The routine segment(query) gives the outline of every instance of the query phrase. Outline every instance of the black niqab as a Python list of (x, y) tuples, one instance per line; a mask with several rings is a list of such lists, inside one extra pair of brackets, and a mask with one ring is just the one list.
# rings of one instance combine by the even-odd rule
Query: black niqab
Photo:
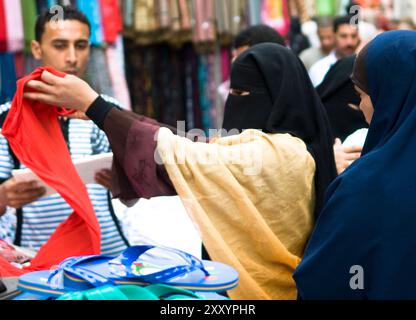
[(319, 97), (314, 88), (303, 64), (290, 50), (280, 45), (266, 43), (254, 46), (239, 56), (233, 64), (231, 72), (231, 88), (249, 92), (249, 95), (241, 96), (230, 94), (226, 104), (223, 128), (228, 131), (235, 129), (241, 130), (250, 129), (257, 129), (267, 133), (288, 133), (303, 140), (316, 163), (316, 174), (315, 178), (316, 192), (316, 217), (321, 210), (326, 189), (337, 175), (333, 152), (332, 136), (327, 116)]

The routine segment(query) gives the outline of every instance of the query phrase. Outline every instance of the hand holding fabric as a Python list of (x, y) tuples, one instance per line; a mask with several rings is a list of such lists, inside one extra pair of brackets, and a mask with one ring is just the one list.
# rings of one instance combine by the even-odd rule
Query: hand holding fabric
[(56, 76), (47, 71), (43, 71), (41, 77), (41, 81), (37, 80), (32, 80), (27, 83), (27, 87), (35, 90), (35, 92), (24, 92), (24, 98), (33, 100), (53, 106), (63, 106), (68, 109), (72, 109), (81, 111), (85, 113), (89, 107), (99, 95), (83, 80), (73, 75), (66, 75), (64, 78)]

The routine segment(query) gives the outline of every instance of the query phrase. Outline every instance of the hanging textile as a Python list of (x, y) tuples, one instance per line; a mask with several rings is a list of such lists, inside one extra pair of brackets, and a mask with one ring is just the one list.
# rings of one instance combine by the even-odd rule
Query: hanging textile
[(114, 96), (114, 93), (109, 73), (106, 56), (105, 49), (98, 47), (91, 47), (90, 52), (90, 59), (87, 68), (86, 77), (87, 75), (88, 82), (98, 93), (110, 96)]
[(262, 7), (262, 19), (264, 23), (275, 29), (284, 37), (287, 35), (290, 29), (290, 20), (287, 3), (287, 0), (264, 0)]
[(144, 33), (156, 30), (155, 8), (155, 4), (153, 0), (135, 0), (135, 31)]
[(217, 31), (221, 36), (225, 36), (230, 34), (231, 32), (231, 28), (230, 24), (231, 24), (230, 18), (231, 16), (230, 11), (229, 2), (221, 0), (215, 0), (215, 9), (217, 25)]
[(193, 13), (195, 20), (193, 41), (197, 43), (200, 42), (208, 42), (216, 40), (216, 32), (214, 22), (214, 4), (213, 0), (195, 0), (192, 2), (193, 6)]
[(104, 40), (107, 44), (114, 44), (117, 40), (118, 35), (122, 30), (123, 25), (122, 24), (122, 19), (117, 0), (99, 0), (100, 10), (101, 16), (101, 20), (100, 24), (102, 25)]
[(180, 13), (179, 4), (177, 0), (169, 0), (170, 23), (170, 27), (172, 31), (179, 31), (181, 28), (181, 20)]
[(25, 50), (27, 53), (31, 53), (31, 43), (35, 38), (35, 25), (36, 21), (37, 13), (36, 3), (35, 0), (24, 0), (22, 7), (21, 5), (22, 10), (23, 22), (24, 34), (24, 38)]
[(185, 0), (178, 0), (179, 5), (179, 9), (181, 22), (181, 29), (184, 30), (189, 30), (191, 29), (191, 25), (190, 8), (189, 1)]
[[(157, 18), (157, 28), (160, 29), (167, 29), (171, 25), (170, 14), (169, 0), (156, 0), (155, 3), (155, 10)], [(179, 21), (179, 16), (178, 18), (178, 23)], [(171, 22), (174, 23), (174, 21)]]
[(107, 48), (106, 53), (107, 63), (109, 71), (112, 87), (116, 98), (121, 104), (124, 109), (131, 110), (130, 94), (127, 86), (126, 77), (124, 70), (125, 67), (124, 62), (124, 58), (123, 39), (121, 35), (119, 35), (116, 44), (111, 46)]
[(318, 17), (321, 16), (334, 16), (336, 13), (337, 5), (335, 0), (316, 0), (316, 14)]
[[(22, 11), (21, 2), (17, 0), (4, 0), (4, 8), (6, 13), (6, 21), (8, 37), (7, 45), (8, 47), (8, 51), (13, 52), (22, 51), (24, 46), (24, 35), (23, 28)], [(0, 21), (2, 20), (0, 17)]]
[(231, 34), (234, 36), (241, 30), (243, 25), (245, 25), (245, 20), (244, 16), (246, 13), (247, 8), (247, 4), (245, 0), (231, 0), (229, 1), (230, 9), (230, 20)]
[(5, 7), (3, 1), (0, 1), (0, 53), (2, 52), (6, 52), (7, 50), (7, 42), (8, 36), (7, 32), (6, 15)]
[(261, 24), (261, 0), (248, 0), (249, 2), (249, 24), (252, 25), (256, 25)]
[(125, 0), (123, 1), (122, 2), (123, 18), (124, 26), (127, 28), (132, 28), (134, 25), (134, 0)]
[(14, 60), (14, 56), (9, 53), (0, 53), (0, 104), (11, 101), (15, 93), (16, 87), (16, 73)]
[(86, 15), (91, 25), (91, 41), (90, 39), (92, 45), (102, 45), (104, 38), (102, 21), (101, 17), (100, 4), (99, 0), (77, 0), (78, 9)]

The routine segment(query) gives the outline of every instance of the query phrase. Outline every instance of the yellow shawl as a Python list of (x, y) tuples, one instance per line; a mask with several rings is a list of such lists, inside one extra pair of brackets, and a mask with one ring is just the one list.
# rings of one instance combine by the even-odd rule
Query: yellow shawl
[(158, 133), (157, 152), (166, 168), (173, 185), (181, 198), (189, 215), (195, 223), (211, 258), (234, 267), (239, 273), (240, 277), (238, 287), (228, 293), (233, 300), (270, 299), (296, 299), (297, 293), (292, 274), (299, 263), (312, 228), (315, 196), (314, 187), (315, 162), (307, 150), (303, 141), (288, 134), (265, 134), (260, 131), (248, 130), (239, 135), (219, 139), (209, 144), (192, 142), (188, 139), (174, 135), (169, 129), (161, 128)]

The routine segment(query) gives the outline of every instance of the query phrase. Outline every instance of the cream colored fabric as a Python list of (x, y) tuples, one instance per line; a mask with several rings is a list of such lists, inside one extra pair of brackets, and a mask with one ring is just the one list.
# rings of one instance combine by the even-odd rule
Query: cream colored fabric
[(158, 153), (164, 164), (172, 181), (188, 212), (198, 228), (204, 243), (212, 259), (232, 266), (240, 273), (239, 286), (228, 293), (232, 299), (296, 299), (297, 293), (292, 275), (300, 260), (313, 225), (315, 162), (307, 150), (304, 142), (287, 134), (268, 135), (256, 130), (248, 130), (240, 135), (218, 139), (211, 144), (199, 143), (175, 135), (166, 128), (160, 128), (158, 135)]

